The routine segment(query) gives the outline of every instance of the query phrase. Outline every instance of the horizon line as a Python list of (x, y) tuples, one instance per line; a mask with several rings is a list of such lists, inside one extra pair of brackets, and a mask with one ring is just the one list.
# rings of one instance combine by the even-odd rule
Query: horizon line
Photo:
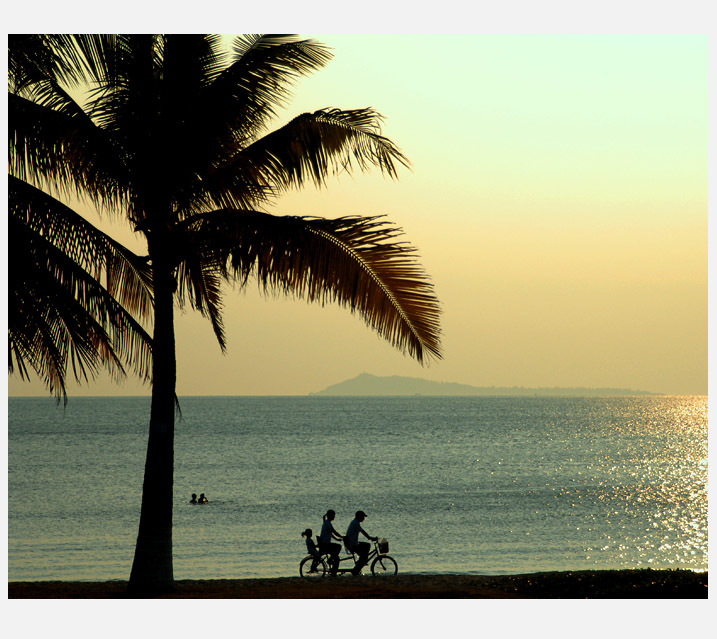
[[(530, 395), (484, 395), (468, 394), (442, 395), (426, 393), (398, 394), (325, 394), (321, 391), (301, 394), (239, 394), (235, 395), (223, 394), (178, 395), (178, 398), (196, 398), (200, 397), (213, 398), (244, 398), (253, 397), (260, 398), (275, 397), (280, 398), (287, 397), (306, 398), (310, 397), (325, 398), (335, 398), (339, 397), (352, 398), (389, 398), (393, 397), (410, 398), (422, 397), (427, 398), (471, 398), (504, 397), (530, 398)], [(609, 397), (644, 397), (648, 396), (663, 397), (708, 397), (708, 393), (667, 393), (647, 391), (636, 391), (632, 393), (626, 392), (619, 395), (608, 393), (604, 395), (591, 395), (590, 398)], [(151, 399), (151, 395), (112, 394), (114, 395), (68, 395), (67, 399), (90, 398), (144, 398)], [(55, 397), (51, 395), (7, 395), (7, 399), (46, 399), (56, 401)], [(589, 387), (565, 387), (564, 390), (579, 390), (583, 388), (589, 391)], [(571, 395), (570, 398), (579, 398), (579, 395)], [(545, 389), (552, 389), (553, 387), (535, 387)], [(523, 387), (527, 390), (533, 390), (533, 387)], [(554, 395), (555, 398), (568, 396)], [(513, 387), (495, 387), (499, 388), (515, 388)], [(62, 397), (58, 403), (63, 403)], [(592, 390), (599, 390), (599, 388), (592, 388)], [(554, 387), (558, 389), (563, 387)], [(628, 391), (633, 389), (624, 389)]]

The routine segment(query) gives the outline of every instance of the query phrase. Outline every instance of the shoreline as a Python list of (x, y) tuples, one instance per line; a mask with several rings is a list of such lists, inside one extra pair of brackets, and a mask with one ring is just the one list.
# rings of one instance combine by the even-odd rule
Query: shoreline
[[(680, 599), (706, 599), (708, 595), (708, 574), (679, 569), (660, 570), (646, 569), (598, 570), (530, 573), (517, 575), (487, 576), (442, 574), (432, 575), (400, 574), (392, 577), (378, 578), (367, 575), (360, 578), (344, 577), (307, 580), (297, 577), (244, 579), (176, 580), (174, 591), (152, 598), (186, 599), (190, 598), (223, 599), (341, 599), (345, 598), (394, 599), (584, 599), (653, 599), (657, 598)], [(95, 582), (59, 581), (8, 582), (8, 599), (133, 599), (139, 597), (127, 594), (127, 580)]]

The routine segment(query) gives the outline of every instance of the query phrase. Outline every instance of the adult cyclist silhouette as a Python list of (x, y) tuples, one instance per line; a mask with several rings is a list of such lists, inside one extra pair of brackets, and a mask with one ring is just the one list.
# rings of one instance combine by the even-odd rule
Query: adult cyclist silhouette
[(330, 509), (323, 517), (323, 522), (320, 535), (318, 537), (320, 553), (329, 555), (330, 575), (335, 576), (338, 570), (340, 558), (339, 556), (341, 548), (339, 544), (332, 543), (331, 539), (343, 540), (343, 538), (334, 528), (332, 522), (335, 517), (335, 512)]
[(355, 567), (352, 571), (353, 576), (360, 574), (361, 570), (368, 562), (368, 555), (370, 551), (370, 545), (365, 542), (358, 542), (359, 532), (372, 541), (377, 541), (378, 537), (372, 537), (362, 528), (361, 523), (365, 520), (366, 514), (360, 510), (355, 513), (355, 518), (350, 522), (344, 539), (346, 547), (352, 552), (358, 555), (358, 560)]

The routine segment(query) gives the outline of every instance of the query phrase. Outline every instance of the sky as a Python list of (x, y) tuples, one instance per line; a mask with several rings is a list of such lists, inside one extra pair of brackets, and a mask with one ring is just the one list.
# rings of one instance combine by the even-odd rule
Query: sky
[[(708, 361), (707, 108), (707, 35), (493, 35), (346, 34), (301, 32), (332, 47), (334, 58), (324, 69), (297, 83), (293, 98), (275, 125), (301, 113), (329, 106), (342, 108), (373, 107), (386, 117), (382, 132), (398, 145), (413, 164), (394, 181), (376, 171), (330, 179), (327, 188), (290, 192), (268, 211), (276, 214), (334, 216), (384, 214), (405, 231), (404, 239), (416, 247), (441, 304), (443, 359), (424, 367), (394, 349), (346, 309), (260, 295), (253, 281), (243, 292), (226, 288), (224, 319), (229, 350), (223, 356), (207, 321), (194, 312), (176, 313), (178, 395), (298, 395), (310, 393), (359, 374), (400, 375), (483, 386), (566, 387), (616, 387), (670, 394), (706, 394)], [(118, 384), (102, 374), (94, 383), (68, 386), (70, 395), (147, 395), (150, 389), (130, 377)], [(8, 395), (45, 395), (44, 385), (9, 376)], [(104, 219), (98, 225), (142, 253), (143, 245), (123, 226)]]

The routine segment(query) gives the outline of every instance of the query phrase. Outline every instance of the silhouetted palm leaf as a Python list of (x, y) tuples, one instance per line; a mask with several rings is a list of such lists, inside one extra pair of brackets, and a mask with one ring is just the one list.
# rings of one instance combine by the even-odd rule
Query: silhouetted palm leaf
[[(254, 211), (218, 211), (194, 217), (179, 225), (183, 234), (190, 238), (186, 246), (190, 254), (203, 256), (203, 269), (197, 264), (195, 272), (205, 273), (204, 278), (195, 277), (191, 281), (207, 279), (218, 283), (218, 277), (236, 277), (244, 285), (251, 276), (257, 278), (264, 288), (276, 290), (321, 303), (337, 302), (360, 314), (369, 325), (395, 346), (422, 361), (427, 356), (440, 357), (439, 335), (439, 309), (430, 282), (417, 262), (415, 249), (404, 243), (395, 241), (402, 231), (378, 217), (344, 217), (332, 220), (317, 218), (274, 216)], [(200, 298), (199, 287), (194, 285), (194, 300)], [(216, 306), (217, 298), (207, 298)]]
[(55, 395), (66, 397), (66, 376), (69, 365), (77, 379), (92, 377), (104, 365), (114, 376), (125, 375), (123, 361), (129, 362), (141, 377), (149, 379), (151, 359), (151, 338), (133, 316), (149, 318), (152, 306), (150, 274), (146, 262), (101, 232), (63, 204), (24, 182), (8, 175), (9, 213), (8, 300), (9, 368), (26, 378), (29, 367), (36, 371)]
[(103, 365), (115, 376), (125, 374), (122, 360), (131, 362), (138, 374), (148, 380), (151, 361), (151, 339), (140, 324), (86, 271), (42, 235), (32, 231), (20, 221), (11, 217), (7, 226), (12, 241), (9, 248), (8, 301), (9, 367), (11, 372), (17, 369), (22, 378), (26, 376), (28, 367), (34, 369), (46, 382), (50, 391), (58, 397), (66, 396), (65, 383), (69, 365), (78, 380), (95, 374)]

